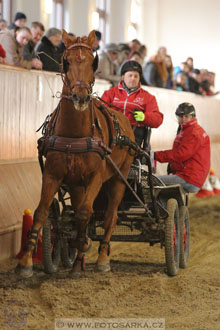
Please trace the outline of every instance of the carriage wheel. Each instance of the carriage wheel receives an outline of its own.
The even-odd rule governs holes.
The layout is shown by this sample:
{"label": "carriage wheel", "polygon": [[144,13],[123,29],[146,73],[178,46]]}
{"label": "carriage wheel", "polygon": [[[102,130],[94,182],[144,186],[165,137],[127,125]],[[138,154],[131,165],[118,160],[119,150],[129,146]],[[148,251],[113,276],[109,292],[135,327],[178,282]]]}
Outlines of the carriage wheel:
{"label": "carriage wheel", "polygon": [[60,213],[59,204],[58,200],[54,198],[54,199],[50,207],[49,216],[46,223],[43,227],[42,245],[43,255],[43,261],[44,269],[46,273],[53,273],[57,271],[60,262],[61,244],[59,237],[58,228],[58,221]]}
{"label": "carriage wheel", "polygon": [[188,264],[189,254],[189,242],[190,238],[189,227],[189,214],[187,206],[181,206],[180,209],[180,221],[179,219],[180,225],[180,260],[179,265],[180,263],[180,268],[186,268]]}
{"label": "carriage wheel", "polygon": [[167,272],[169,276],[176,276],[179,270],[179,251],[180,241],[179,220],[179,210],[177,201],[174,199],[169,199],[167,202],[167,210],[169,214],[168,218],[165,221],[165,255],[167,270]]}
{"label": "carriage wheel", "polygon": [[63,265],[63,266],[68,268],[72,267],[76,258],[77,252],[76,248],[74,248],[70,247],[68,242],[67,238],[63,237],[62,239],[61,256],[62,261]]}

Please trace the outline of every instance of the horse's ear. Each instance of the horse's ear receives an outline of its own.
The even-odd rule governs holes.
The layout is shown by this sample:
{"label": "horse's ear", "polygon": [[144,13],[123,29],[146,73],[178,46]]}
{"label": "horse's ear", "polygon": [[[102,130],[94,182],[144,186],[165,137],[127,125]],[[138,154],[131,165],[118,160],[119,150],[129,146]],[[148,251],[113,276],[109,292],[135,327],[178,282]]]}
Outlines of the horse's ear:
{"label": "horse's ear", "polygon": [[88,38],[88,44],[92,49],[93,47],[93,45],[96,39],[96,37],[95,30],[93,30],[89,33]]}
{"label": "horse's ear", "polygon": [[72,43],[72,41],[70,37],[67,32],[63,29],[62,32],[62,40],[66,48],[68,48]]}

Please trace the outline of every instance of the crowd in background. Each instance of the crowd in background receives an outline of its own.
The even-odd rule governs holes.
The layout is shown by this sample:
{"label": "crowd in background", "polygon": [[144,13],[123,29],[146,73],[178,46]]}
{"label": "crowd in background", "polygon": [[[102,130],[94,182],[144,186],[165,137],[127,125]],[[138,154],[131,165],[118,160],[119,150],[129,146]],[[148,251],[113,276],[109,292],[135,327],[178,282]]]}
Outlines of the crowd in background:
{"label": "crowd in background", "polygon": [[156,53],[150,57],[148,61],[145,60],[147,56],[147,47],[141,44],[139,40],[135,39],[127,44],[120,43],[119,45],[112,43],[105,45],[104,51],[100,53],[100,62],[98,76],[103,79],[109,80],[114,84],[120,80],[120,71],[125,61],[134,60],[141,64],[143,69],[143,75],[141,78],[141,84],[149,86],[170,89],[180,91],[190,92],[201,95],[207,96],[216,95],[215,88],[215,73],[211,72],[206,69],[202,69],[194,68],[193,58],[189,57],[178,66],[174,67],[173,65],[172,58],[167,52],[166,47],[160,47]]}
{"label": "crowd in background", "polygon": [[[143,75],[141,78],[141,84],[143,85],[182,91],[191,92],[197,94],[210,96],[218,94],[215,91],[215,73],[211,72],[206,69],[199,69],[194,67],[193,57],[189,57],[177,67],[173,67],[172,57],[167,52],[166,47],[160,47],[155,54],[146,61],[147,55],[147,47],[141,44],[140,40],[135,39],[128,43],[119,43],[121,44],[110,43],[106,44],[103,51],[100,50],[99,43],[101,39],[101,32],[95,31],[97,39],[93,46],[93,51],[99,53],[99,64],[96,76],[99,78],[108,80],[114,85],[118,84],[121,78],[121,68],[126,61],[133,60],[137,61],[143,67]],[[24,67],[24,68],[59,72],[61,59],[65,47],[61,39],[61,30],[54,28],[50,28],[46,32],[42,22],[32,22],[30,28],[26,27],[26,14],[17,11],[13,22],[9,27],[4,19],[0,19],[0,63]]]}

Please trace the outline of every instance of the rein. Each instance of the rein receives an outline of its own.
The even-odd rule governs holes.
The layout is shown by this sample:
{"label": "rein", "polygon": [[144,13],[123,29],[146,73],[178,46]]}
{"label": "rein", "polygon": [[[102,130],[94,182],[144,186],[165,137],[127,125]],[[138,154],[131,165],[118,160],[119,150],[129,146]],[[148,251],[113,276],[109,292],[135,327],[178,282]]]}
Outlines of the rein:
{"label": "rein", "polygon": [[106,104],[110,107],[112,108],[112,107],[118,110],[124,111],[123,110],[125,109],[119,108],[121,107],[115,106],[115,105],[104,100],[98,96],[96,97],[102,102]]}
{"label": "rein", "polygon": [[[114,109],[121,110],[122,112],[125,110],[113,104],[108,102],[97,96],[98,99],[102,102],[106,104],[111,108],[116,108]],[[134,112],[131,111],[126,109],[126,111],[134,115]]]}

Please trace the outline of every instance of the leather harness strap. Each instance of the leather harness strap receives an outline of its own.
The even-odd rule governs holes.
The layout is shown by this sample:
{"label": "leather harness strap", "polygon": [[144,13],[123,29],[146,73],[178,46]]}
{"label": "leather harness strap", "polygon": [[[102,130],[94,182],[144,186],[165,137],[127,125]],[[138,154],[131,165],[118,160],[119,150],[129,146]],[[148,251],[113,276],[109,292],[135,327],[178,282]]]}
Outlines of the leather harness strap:
{"label": "leather harness strap", "polygon": [[52,135],[51,136],[47,136],[45,139],[44,148],[44,154],[46,154],[48,150],[52,150],[70,153],[79,153],[92,152],[96,152],[104,159],[106,155],[106,154],[110,154],[112,151],[110,148],[105,145],[101,139],[96,137],[74,138],[63,137]]}
{"label": "leather harness strap", "polygon": [[112,113],[99,101],[95,98],[92,99],[99,111],[103,114],[106,120],[108,126],[109,134],[109,147],[112,149],[115,144],[116,135],[117,136],[121,134],[121,129],[120,125],[116,116]]}

